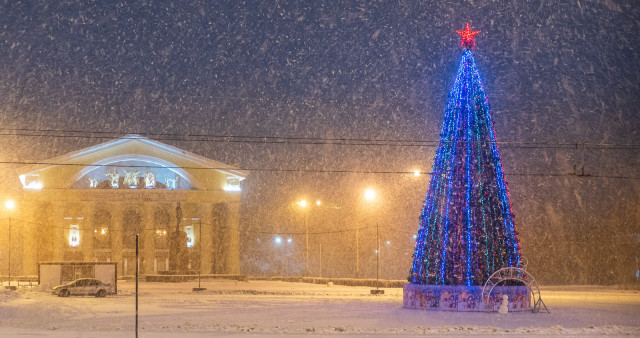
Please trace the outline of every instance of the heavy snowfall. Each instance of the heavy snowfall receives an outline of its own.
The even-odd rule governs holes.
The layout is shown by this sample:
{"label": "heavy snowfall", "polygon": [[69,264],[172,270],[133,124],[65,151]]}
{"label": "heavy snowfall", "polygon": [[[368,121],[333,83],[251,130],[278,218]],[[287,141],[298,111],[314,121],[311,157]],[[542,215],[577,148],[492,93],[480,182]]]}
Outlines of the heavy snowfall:
{"label": "heavy snowfall", "polygon": [[[44,161],[134,133],[249,172],[242,184],[238,224],[239,270],[249,281],[204,279],[205,292],[193,293],[194,281],[179,283],[140,282],[140,331],[143,336],[256,335],[514,335],[640,335],[640,94],[640,8],[635,0],[435,1],[85,1],[45,2],[0,0],[0,200],[20,200],[25,190],[16,172],[29,165],[61,165]],[[458,33],[467,22],[477,31],[475,57],[490,106],[521,249],[550,313],[455,313],[402,309],[402,288],[385,288],[384,295],[370,295],[371,287],[286,282],[292,278],[312,277],[407,281],[421,212],[444,118],[445,107],[462,51]],[[134,329],[134,283],[130,275],[118,281],[119,293],[102,298],[80,297],[59,298],[34,283],[35,276],[23,272],[19,241],[28,223],[0,208],[0,282],[23,280],[17,290],[0,289],[0,336],[104,337],[131,336]],[[368,204],[363,193],[372,187],[376,193],[376,206]],[[37,243],[53,241],[44,229]]]}

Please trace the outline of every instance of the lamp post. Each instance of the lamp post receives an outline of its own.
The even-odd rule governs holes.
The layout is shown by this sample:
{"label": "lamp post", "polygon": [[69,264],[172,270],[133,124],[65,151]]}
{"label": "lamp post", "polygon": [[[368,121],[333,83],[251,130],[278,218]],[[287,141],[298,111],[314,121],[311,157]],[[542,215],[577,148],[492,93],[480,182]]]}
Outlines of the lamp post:
{"label": "lamp post", "polygon": [[308,204],[306,200],[302,200],[295,203],[302,208],[305,212],[304,216],[305,218],[305,243],[306,241],[305,247],[306,257],[305,262],[306,260],[305,276],[309,276],[309,238],[308,217],[308,213],[306,210]]}
{"label": "lamp post", "polygon": [[10,288],[11,284],[11,211],[15,208],[15,204],[13,200],[7,200],[5,204],[5,208],[9,210],[8,215],[9,213],[8,222],[8,285]]}
{"label": "lamp post", "polygon": [[379,223],[380,222],[376,221],[376,239],[377,243],[376,254],[376,293],[380,293],[379,286],[379,260],[380,250],[379,229]]}
{"label": "lamp post", "polygon": [[356,278],[359,278],[359,230],[360,229],[356,228],[355,236],[356,248]]}
{"label": "lamp post", "polygon": [[308,211],[305,210],[308,206],[308,204],[306,200],[302,200],[295,203],[306,211],[305,212],[304,217],[305,215],[305,240],[306,244],[305,248],[306,252],[306,261],[305,276],[309,276],[309,233],[308,220],[309,214],[308,216]]}
{"label": "lamp post", "polygon": [[[305,236],[306,256],[306,263],[305,276],[310,276],[309,261],[309,211],[305,211]],[[306,200],[305,202],[305,208],[306,206]]]}
{"label": "lamp post", "polygon": [[[309,243],[309,215],[311,207],[307,200],[303,199],[304,200],[297,201],[296,204],[303,209],[304,213],[305,221],[305,262],[306,260],[305,276],[310,276],[309,261],[309,248],[310,250]],[[315,203],[316,207],[320,207],[323,203],[317,199]]]}
{"label": "lamp post", "polygon": [[[380,222],[376,221],[376,290],[371,290],[371,294],[384,294],[384,290],[379,290],[379,259],[380,251],[379,228],[379,223]],[[364,195],[365,199],[371,202],[376,199],[376,194],[375,190],[371,189],[366,189]]]}

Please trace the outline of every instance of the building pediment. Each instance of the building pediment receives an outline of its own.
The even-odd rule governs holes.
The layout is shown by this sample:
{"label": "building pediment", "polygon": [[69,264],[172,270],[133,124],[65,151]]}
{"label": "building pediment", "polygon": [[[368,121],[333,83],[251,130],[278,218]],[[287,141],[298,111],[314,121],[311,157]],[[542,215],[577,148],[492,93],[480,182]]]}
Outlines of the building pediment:
{"label": "building pediment", "polygon": [[33,165],[23,167],[19,174],[24,189],[147,189],[170,190],[216,190],[239,191],[241,181],[247,176],[247,172],[208,158],[153,140],[137,135],[128,135],[122,138],[52,158]]}

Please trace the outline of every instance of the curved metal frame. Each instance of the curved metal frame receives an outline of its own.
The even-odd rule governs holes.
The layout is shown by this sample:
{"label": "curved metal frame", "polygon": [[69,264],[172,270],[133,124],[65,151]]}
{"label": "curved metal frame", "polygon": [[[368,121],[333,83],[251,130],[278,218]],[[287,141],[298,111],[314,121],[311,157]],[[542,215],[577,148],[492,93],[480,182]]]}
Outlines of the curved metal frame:
{"label": "curved metal frame", "polygon": [[[525,268],[517,267],[508,267],[499,269],[491,275],[485,284],[482,291],[482,301],[485,301],[493,291],[493,290],[499,283],[510,280],[516,280],[524,283],[531,292],[534,300],[534,306],[531,312],[538,313],[542,307],[549,313],[550,312],[542,300],[541,297],[539,288],[535,279],[532,275],[525,270],[526,266],[525,262]],[[487,293],[487,287],[490,287],[489,291]]]}

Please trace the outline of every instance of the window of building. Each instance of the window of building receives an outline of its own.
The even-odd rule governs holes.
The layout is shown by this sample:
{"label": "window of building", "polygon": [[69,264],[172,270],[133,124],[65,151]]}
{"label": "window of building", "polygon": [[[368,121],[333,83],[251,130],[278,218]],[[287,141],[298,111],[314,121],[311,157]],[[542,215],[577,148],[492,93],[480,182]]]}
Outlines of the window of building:
{"label": "window of building", "polygon": [[93,244],[94,249],[111,249],[111,216],[109,212],[103,210],[99,210],[94,216],[93,233],[94,246]]}
{"label": "window of building", "polygon": [[155,213],[154,217],[155,231],[154,235],[155,247],[157,249],[168,249],[169,223],[169,217],[168,213],[164,210],[160,210]]}

